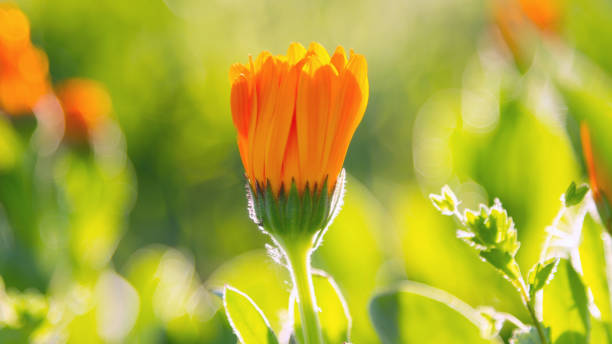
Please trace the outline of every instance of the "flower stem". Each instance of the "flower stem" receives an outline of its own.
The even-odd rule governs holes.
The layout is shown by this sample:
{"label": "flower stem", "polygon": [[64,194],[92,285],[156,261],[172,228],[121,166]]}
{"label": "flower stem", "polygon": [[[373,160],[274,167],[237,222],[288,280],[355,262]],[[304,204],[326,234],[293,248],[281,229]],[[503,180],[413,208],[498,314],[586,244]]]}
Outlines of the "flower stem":
{"label": "flower stem", "polygon": [[311,273],[310,258],[312,245],[309,241],[308,245],[293,244],[285,246],[285,250],[290,268],[291,275],[297,298],[303,335],[303,344],[321,344],[323,343],[316,302]]}
{"label": "flower stem", "polygon": [[536,314],[533,304],[532,300],[527,292],[524,282],[521,277],[517,284],[518,288],[524,303],[533,321],[535,327],[538,333],[541,343],[548,344],[548,340],[544,333],[541,323]]}

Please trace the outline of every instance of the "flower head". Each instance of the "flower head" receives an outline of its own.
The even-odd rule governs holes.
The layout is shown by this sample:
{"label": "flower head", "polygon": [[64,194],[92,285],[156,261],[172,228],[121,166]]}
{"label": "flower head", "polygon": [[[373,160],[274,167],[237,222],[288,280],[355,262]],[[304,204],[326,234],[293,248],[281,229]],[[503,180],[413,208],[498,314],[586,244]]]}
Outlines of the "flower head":
{"label": "flower head", "polygon": [[82,79],[69,79],[61,84],[57,89],[57,95],[64,111],[65,127],[65,137],[74,141],[82,141],[87,139],[93,133],[109,114],[111,110],[111,100],[105,88],[99,83],[92,80]]}
{"label": "flower head", "polygon": [[309,191],[321,190],[324,183],[328,182],[327,188],[331,194],[341,169],[351,139],[364,114],[368,99],[369,91],[366,60],[362,55],[351,52],[348,60],[342,47],[338,47],[331,57],[321,45],[313,42],[308,49],[297,43],[291,43],[286,55],[275,56],[265,50],[256,59],[250,58],[248,64],[233,64],[230,69],[232,118],[238,133],[238,146],[249,183],[254,188],[270,188],[277,196],[282,191],[287,195],[294,181],[300,194],[308,187]]}
{"label": "flower head", "polygon": [[522,11],[536,27],[544,32],[555,32],[558,28],[561,16],[560,1],[558,0],[520,0],[520,6]]}
{"label": "flower head", "polygon": [[0,110],[12,114],[21,114],[30,112],[42,95],[48,92],[49,88],[48,75],[48,62],[45,53],[33,46],[30,40],[30,29],[28,20],[20,10],[10,5],[0,5]]}

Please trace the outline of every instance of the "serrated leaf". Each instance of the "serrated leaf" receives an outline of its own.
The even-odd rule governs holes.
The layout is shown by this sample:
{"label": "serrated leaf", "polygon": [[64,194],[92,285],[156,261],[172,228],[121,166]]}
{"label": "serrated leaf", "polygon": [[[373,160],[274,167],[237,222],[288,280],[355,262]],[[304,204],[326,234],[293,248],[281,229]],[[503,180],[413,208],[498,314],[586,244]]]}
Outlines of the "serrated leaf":
{"label": "serrated leaf", "polygon": [[529,291],[532,297],[535,293],[543,288],[553,278],[559,262],[559,258],[552,258],[544,262],[540,262],[535,265],[530,271],[528,275]]}
{"label": "serrated leaf", "polygon": [[546,336],[547,343],[542,343],[540,336],[536,328],[531,326],[526,329],[515,330],[512,337],[509,342],[511,344],[545,344],[550,343],[550,328],[544,329],[544,336]]}
{"label": "serrated leaf", "polygon": [[481,317],[479,312],[455,297],[443,291],[415,282],[406,282],[396,289],[378,294],[371,300],[369,310],[372,321],[382,343],[412,343],[427,344],[450,343],[489,343],[481,336],[488,329],[486,320]]}
{"label": "serrated leaf", "polygon": [[573,181],[569,186],[564,195],[564,202],[566,207],[570,207],[579,204],[584,198],[589,189],[587,185],[582,185],[578,187],[576,185]]}
{"label": "serrated leaf", "polygon": [[[352,322],[347,304],[339,288],[333,278],[326,273],[320,270],[314,270],[312,277],[318,307],[320,307],[319,318],[322,328],[323,336],[326,343],[339,343],[350,342],[350,333]],[[298,305],[293,294],[291,299],[294,318],[294,340],[301,344],[303,334],[301,328]]]}
{"label": "serrated leaf", "polygon": [[455,212],[459,203],[456,197],[448,185],[446,185],[442,188],[440,196],[432,193],[429,197],[435,207],[444,215],[453,215]]}
{"label": "serrated leaf", "polygon": [[226,314],[229,322],[240,342],[244,344],[278,344],[278,341],[267,319],[259,308],[247,295],[232,287],[226,286],[224,289],[224,294],[223,301]]}
{"label": "serrated leaf", "polygon": [[519,278],[520,274],[516,263],[513,256],[509,253],[505,251],[495,248],[480,252],[480,255],[484,260],[492,265],[500,271],[505,276],[511,281],[515,281]]}

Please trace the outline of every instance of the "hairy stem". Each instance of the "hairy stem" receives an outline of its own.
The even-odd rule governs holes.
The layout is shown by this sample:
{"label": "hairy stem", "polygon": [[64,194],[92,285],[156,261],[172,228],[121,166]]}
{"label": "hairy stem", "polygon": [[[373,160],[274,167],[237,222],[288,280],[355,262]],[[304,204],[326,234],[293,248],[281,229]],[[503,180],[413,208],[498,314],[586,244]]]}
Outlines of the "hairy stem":
{"label": "hairy stem", "polygon": [[310,258],[312,245],[309,241],[308,245],[292,243],[285,247],[285,249],[290,269],[289,268],[297,298],[303,335],[303,344],[321,344],[323,343],[316,302],[311,273]]}
{"label": "hairy stem", "polygon": [[548,341],[545,335],[543,330],[542,325],[536,314],[532,301],[526,289],[524,281],[520,277],[520,280],[516,283],[524,303],[533,321],[535,327],[538,333],[541,343],[548,344]]}

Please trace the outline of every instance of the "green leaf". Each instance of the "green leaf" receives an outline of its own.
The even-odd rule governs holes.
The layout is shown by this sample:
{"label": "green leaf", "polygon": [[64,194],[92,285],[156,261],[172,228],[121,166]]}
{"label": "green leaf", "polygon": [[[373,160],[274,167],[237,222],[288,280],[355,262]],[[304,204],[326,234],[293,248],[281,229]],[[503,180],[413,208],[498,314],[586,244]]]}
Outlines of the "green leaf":
{"label": "green leaf", "polygon": [[587,185],[582,185],[579,187],[576,186],[575,182],[572,182],[566,191],[564,195],[564,202],[566,207],[570,207],[578,204],[582,201],[589,189]]}
{"label": "green leaf", "polygon": [[262,312],[252,300],[245,294],[230,286],[224,287],[224,294],[223,301],[226,314],[229,322],[240,342],[244,344],[279,344],[276,336],[270,326],[268,321]]}
{"label": "green leaf", "polygon": [[530,271],[528,275],[529,291],[531,296],[533,297],[537,291],[541,290],[545,285],[549,283],[554,276],[559,262],[559,258],[552,258],[546,261],[537,263]]}
{"label": "green leaf", "polygon": [[372,321],[382,343],[417,343],[421,344],[454,343],[485,343],[490,342],[482,337],[489,325],[479,312],[455,297],[443,291],[415,282],[405,282],[399,288],[378,294],[371,300],[369,309]]}
{"label": "green leaf", "polygon": [[565,265],[566,265],[568,280],[569,285],[573,300],[578,311],[583,324],[586,331],[587,338],[590,332],[591,325],[590,321],[589,302],[586,288],[584,284],[580,275],[579,275],[568,260]]}
{"label": "green leaf", "polygon": [[[536,328],[534,327],[530,327],[526,329],[517,330],[514,332],[512,337],[509,342],[511,344],[546,344],[546,343],[542,343],[541,339]],[[546,328],[544,331],[544,335],[546,336],[547,343],[551,343],[550,342],[550,328]]]}
{"label": "green leaf", "polygon": [[566,331],[561,334],[554,343],[555,344],[584,344],[588,343],[587,339],[585,338],[584,334],[578,332],[572,331]]}
{"label": "green leaf", "polygon": [[486,338],[491,338],[499,336],[506,344],[510,338],[509,338],[516,329],[525,327],[525,325],[512,315],[507,313],[497,311],[493,308],[488,306],[484,306],[476,308],[485,321],[486,327],[484,333]]}
{"label": "green leaf", "polygon": [[566,259],[561,259],[554,279],[547,285],[543,289],[543,314],[546,321],[547,325],[554,329],[552,341],[556,342],[564,332],[574,332],[579,333],[585,338],[590,338],[591,330],[591,316],[589,310],[589,301],[587,289],[582,281],[582,277],[575,271],[570,261]]}
{"label": "green leaf", "polygon": [[290,279],[287,269],[274,262],[265,250],[256,250],[245,253],[226,262],[211,274],[205,284],[207,289],[216,290],[223,290],[226,285],[230,285],[249,295],[253,300],[257,300],[257,305],[267,317],[274,332],[279,334],[286,319],[282,314],[288,307],[288,302],[290,295],[290,291],[285,282]]}
{"label": "green leaf", "polygon": [[450,216],[454,214],[456,210],[459,203],[456,197],[448,185],[445,185],[442,189],[441,195],[431,194],[429,195],[430,199],[435,207],[444,215]]}
{"label": "green leaf", "polygon": [[[346,302],[339,288],[333,278],[323,271],[314,269],[312,277],[318,307],[320,308],[319,317],[322,328],[324,338],[326,343],[337,343],[350,342],[351,319],[349,310]],[[302,335],[298,306],[294,295],[291,296],[294,318],[295,339],[301,343]]]}
{"label": "green leaf", "polygon": [[500,249],[495,248],[488,250],[480,252],[480,255],[484,260],[492,265],[501,272],[506,277],[511,281],[515,281],[519,278],[520,274],[516,263],[513,256],[509,253]]}

